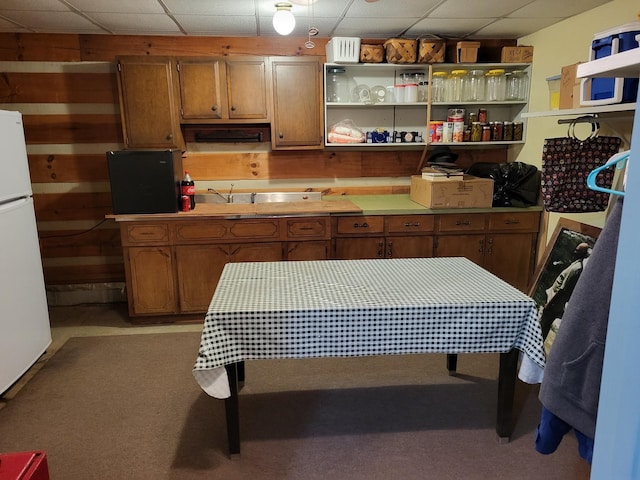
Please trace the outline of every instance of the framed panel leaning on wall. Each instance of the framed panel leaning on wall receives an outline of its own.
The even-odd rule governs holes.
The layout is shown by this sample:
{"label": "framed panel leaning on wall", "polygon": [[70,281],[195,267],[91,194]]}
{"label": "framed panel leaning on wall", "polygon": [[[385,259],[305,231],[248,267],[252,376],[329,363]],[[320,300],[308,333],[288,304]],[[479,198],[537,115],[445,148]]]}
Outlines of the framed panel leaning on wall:
{"label": "framed panel leaning on wall", "polygon": [[540,321],[546,354],[548,355],[555,336],[561,324],[562,316],[578,279],[588,260],[601,229],[575,221],[564,218],[560,218],[537,269],[529,294],[537,304],[540,313]]}

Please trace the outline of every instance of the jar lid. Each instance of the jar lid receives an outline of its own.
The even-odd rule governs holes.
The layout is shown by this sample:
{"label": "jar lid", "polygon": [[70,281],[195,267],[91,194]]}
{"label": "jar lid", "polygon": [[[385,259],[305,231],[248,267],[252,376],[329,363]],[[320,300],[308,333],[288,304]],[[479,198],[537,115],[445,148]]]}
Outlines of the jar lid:
{"label": "jar lid", "polygon": [[503,69],[493,69],[488,71],[487,75],[501,75],[505,73],[505,70]]}
{"label": "jar lid", "polygon": [[485,71],[483,70],[472,70],[468,73],[470,73],[470,75],[484,75],[485,73]]}
{"label": "jar lid", "polygon": [[463,75],[467,74],[467,70],[460,69],[458,70],[453,70],[451,73],[451,74],[456,76]]}
{"label": "jar lid", "polygon": [[443,71],[435,71],[437,72],[433,72],[432,76],[437,77],[442,77],[447,75],[447,72]]}

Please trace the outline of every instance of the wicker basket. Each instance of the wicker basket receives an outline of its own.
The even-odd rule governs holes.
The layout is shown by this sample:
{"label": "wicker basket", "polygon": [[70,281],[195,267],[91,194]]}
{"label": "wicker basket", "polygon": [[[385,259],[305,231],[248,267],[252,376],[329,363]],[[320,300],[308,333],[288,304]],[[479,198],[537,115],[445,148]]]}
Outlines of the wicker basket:
{"label": "wicker basket", "polygon": [[446,41],[437,37],[433,37],[429,38],[418,38],[419,45],[418,48],[418,63],[441,63],[445,61]]}
{"label": "wicker basket", "polygon": [[360,52],[359,61],[362,63],[379,63],[383,62],[385,54],[385,49],[383,45],[361,44],[360,48]]}
{"label": "wicker basket", "polygon": [[386,50],[386,58],[387,62],[397,64],[410,64],[416,62],[417,48],[417,41],[415,40],[399,38],[393,38],[385,41],[384,46]]}

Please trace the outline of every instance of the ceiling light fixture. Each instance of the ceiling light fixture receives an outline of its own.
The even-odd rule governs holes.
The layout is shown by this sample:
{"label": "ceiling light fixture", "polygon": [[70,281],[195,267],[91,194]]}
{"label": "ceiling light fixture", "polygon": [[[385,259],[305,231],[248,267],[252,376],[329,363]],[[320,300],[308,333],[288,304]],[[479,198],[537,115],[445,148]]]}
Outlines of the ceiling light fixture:
{"label": "ceiling light fixture", "polygon": [[284,2],[275,4],[276,12],[273,17],[273,26],[277,33],[281,35],[288,35],[295,29],[295,17],[291,11],[292,5],[289,3]]}

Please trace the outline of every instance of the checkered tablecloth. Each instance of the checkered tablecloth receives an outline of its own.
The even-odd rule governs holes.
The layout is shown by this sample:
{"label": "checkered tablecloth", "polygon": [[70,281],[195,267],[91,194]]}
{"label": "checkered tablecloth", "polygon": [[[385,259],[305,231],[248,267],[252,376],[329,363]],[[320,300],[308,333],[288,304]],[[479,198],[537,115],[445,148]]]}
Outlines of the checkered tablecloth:
{"label": "checkered tablecloth", "polygon": [[513,348],[521,349],[537,366],[544,366],[545,357],[535,301],[466,258],[439,258],[230,263],[225,266],[205,318],[198,357],[194,367],[194,375],[202,388],[211,396],[224,399],[230,395],[228,381],[224,365],[245,360],[284,358],[341,357],[394,354],[507,352]]}

